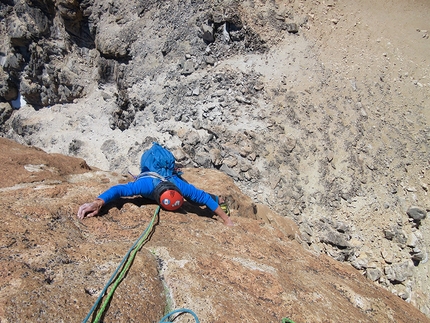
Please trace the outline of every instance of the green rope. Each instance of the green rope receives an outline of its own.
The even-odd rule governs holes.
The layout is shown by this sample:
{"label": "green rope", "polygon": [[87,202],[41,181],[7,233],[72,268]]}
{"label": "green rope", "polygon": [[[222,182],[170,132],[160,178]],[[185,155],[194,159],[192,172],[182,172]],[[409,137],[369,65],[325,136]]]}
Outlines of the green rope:
{"label": "green rope", "polygon": [[[84,320],[83,323],[87,322],[94,310],[98,305],[100,301],[104,296],[107,289],[112,283],[113,279],[116,277],[115,281],[112,286],[97,314],[95,320],[92,322],[95,323],[99,322],[99,321],[111,299],[115,290],[127,272],[131,265],[134,259],[137,252],[142,246],[146,240],[152,230],[155,220],[160,210],[160,206],[158,206],[148,226],[142,234],[134,244],[129,250],[116,270],[110,279],[101,293],[99,297]],[[118,271],[122,268],[122,269],[119,275],[117,276]],[[123,265],[125,261],[127,261],[124,266]]]}
{"label": "green rope", "polygon": [[[160,206],[158,206],[148,226],[145,230],[129,250],[118,267],[109,280],[102,291],[99,297],[82,323],[86,323],[105,294],[107,289],[112,283],[115,277],[115,281],[112,286],[97,314],[95,319],[92,323],[98,323],[105,310],[111,299],[117,287],[120,283],[129,269],[134,259],[136,254],[140,249],[143,245],[152,230],[155,220],[160,210]],[[188,313],[192,315],[197,323],[200,323],[195,313],[190,310],[186,309],[180,309],[169,313],[162,318],[160,323],[170,322],[168,321],[163,321],[176,313]],[[288,318],[282,318],[282,323],[295,323],[294,321]],[[118,276],[116,275],[122,267],[122,269]],[[123,266],[124,262],[126,264]]]}
{"label": "green rope", "polygon": [[294,321],[288,318],[283,318],[282,321],[282,323],[296,323]]}

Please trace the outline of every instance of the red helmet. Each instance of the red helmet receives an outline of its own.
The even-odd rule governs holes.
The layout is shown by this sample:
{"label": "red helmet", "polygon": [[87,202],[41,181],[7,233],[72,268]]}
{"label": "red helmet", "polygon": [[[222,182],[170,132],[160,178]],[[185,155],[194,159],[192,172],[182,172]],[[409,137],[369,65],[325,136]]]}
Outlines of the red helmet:
{"label": "red helmet", "polygon": [[166,181],[161,181],[157,186],[154,191],[154,195],[157,201],[163,209],[170,211],[174,211],[180,208],[184,201],[183,197],[178,188],[173,183]]}

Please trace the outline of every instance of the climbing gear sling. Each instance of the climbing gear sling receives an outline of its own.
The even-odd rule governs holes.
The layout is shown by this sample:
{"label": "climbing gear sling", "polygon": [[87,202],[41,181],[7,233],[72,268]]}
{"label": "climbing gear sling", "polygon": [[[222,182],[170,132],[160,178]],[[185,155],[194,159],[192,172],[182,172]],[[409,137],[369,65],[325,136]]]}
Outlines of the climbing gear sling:
{"label": "climbing gear sling", "polygon": [[[174,318],[173,319],[173,320],[177,317],[183,313],[187,313],[191,314],[194,318],[196,322],[197,323],[199,323],[199,320],[196,314],[192,311],[191,310],[182,308],[182,309],[175,310],[167,314],[163,317],[159,323],[164,323],[173,322],[171,321],[170,320],[170,316],[174,315],[172,314],[180,313],[179,315]],[[169,319],[168,321],[164,321],[167,319]]]}

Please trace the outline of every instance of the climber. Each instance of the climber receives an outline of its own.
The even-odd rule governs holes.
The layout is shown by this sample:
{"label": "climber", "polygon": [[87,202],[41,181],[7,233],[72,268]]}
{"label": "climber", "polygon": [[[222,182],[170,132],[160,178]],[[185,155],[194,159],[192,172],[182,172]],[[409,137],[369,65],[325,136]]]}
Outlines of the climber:
{"label": "climber", "polygon": [[104,205],[121,197],[129,197],[140,195],[144,197],[155,201],[164,209],[170,211],[175,211],[181,207],[185,198],[192,203],[200,205],[204,205],[220,217],[226,226],[233,226],[233,223],[229,216],[229,209],[225,201],[221,201],[218,197],[199,189],[182,179],[180,175],[175,169],[175,162],[173,154],[156,143],[152,147],[143,154],[141,160],[141,174],[135,177],[135,181],[125,184],[121,184],[113,186],[99,196],[95,201],[81,205],[76,216],[81,219],[99,214],[100,210]]}
{"label": "climber", "polygon": [[[201,205],[205,205],[218,216],[221,218],[226,226],[233,226],[233,222],[225,211],[229,212],[225,204],[221,200],[219,205],[213,195],[207,193],[186,182],[178,176],[173,176],[170,181],[179,189],[179,193],[176,189],[169,189],[173,187],[160,180],[159,184],[154,185],[154,179],[150,177],[142,177],[132,182],[125,184],[121,184],[113,186],[99,196],[92,202],[81,205],[76,216],[80,219],[88,218],[99,214],[100,210],[104,205],[113,201],[121,197],[129,197],[139,195],[157,201],[157,198],[166,199],[162,194],[166,194],[170,201],[169,205],[163,206],[163,199],[160,203],[163,208],[167,210],[175,210],[175,205],[181,206],[183,199],[180,193],[189,201]],[[161,186],[165,186],[166,190],[160,194],[156,191],[162,190]]]}

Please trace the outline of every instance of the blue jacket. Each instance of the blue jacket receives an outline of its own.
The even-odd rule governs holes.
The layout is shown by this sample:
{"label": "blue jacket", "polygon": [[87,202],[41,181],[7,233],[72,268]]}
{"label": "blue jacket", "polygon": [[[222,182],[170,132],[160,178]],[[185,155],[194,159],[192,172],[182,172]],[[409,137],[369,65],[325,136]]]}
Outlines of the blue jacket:
{"label": "blue jacket", "polygon": [[[141,177],[135,181],[125,184],[121,184],[113,186],[99,196],[97,197],[103,200],[106,204],[115,200],[121,197],[129,197],[137,195],[140,195],[146,198],[154,200],[153,193],[155,186],[161,181],[150,177]],[[199,189],[176,176],[169,179],[179,188],[184,198],[192,202],[202,205],[206,205],[209,209],[213,211],[218,207],[218,203],[207,193],[204,191]]]}

